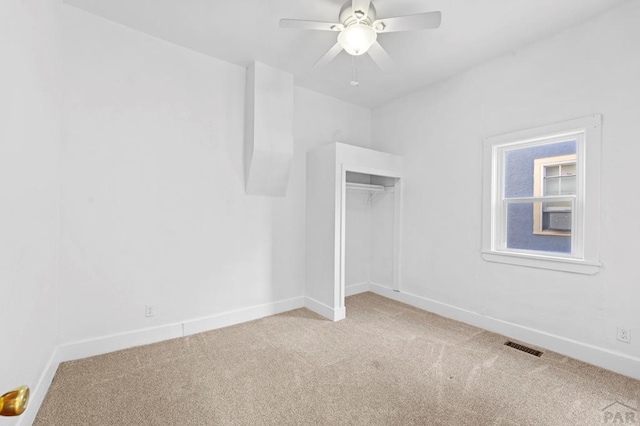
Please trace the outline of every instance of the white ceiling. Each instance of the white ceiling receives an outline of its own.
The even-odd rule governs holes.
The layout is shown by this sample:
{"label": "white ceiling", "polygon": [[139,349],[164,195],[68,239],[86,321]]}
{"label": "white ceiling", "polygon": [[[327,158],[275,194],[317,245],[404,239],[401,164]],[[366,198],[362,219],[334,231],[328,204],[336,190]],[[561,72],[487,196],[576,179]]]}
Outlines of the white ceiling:
{"label": "white ceiling", "polygon": [[297,85],[367,107],[374,107],[447,77],[477,64],[512,51],[524,45],[549,36],[607,10],[624,0],[373,0],[380,18],[440,10],[443,16],[441,28],[434,30],[383,34],[378,39],[394,60],[395,69],[387,74],[380,71],[365,54],[356,60],[360,87],[351,87],[352,58],[343,52],[332,63],[320,68],[311,67],[336,41],[336,33],[331,32],[279,29],[279,18],[290,18],[337,22],[342,0],[64,0],[69,4],[137,30],[225,61],[245,66],[255,60],[294,74]]}

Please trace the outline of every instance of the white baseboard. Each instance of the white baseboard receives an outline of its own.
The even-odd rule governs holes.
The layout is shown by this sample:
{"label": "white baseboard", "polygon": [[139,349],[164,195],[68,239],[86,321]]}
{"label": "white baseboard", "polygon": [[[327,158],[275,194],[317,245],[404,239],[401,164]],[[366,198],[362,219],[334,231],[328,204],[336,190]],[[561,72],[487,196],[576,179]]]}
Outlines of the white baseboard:
{"label": "white baseboard", "polygon": [[158,342],[181,337],[249,321],[299,308],[304,307],[304,297],[298,297],[221,313],[214,315],[161,326],[105,336],[93,339],[69,343],[58,347],[58,359],[62,362],[94,356],[129,348]]}
{"label": "white baseboard", "polygon": [[62,362],[74,360],[108,353],[123,349],[154,343],[175,338],[182,337],[182,324],[177,323],[116,334],[104,336],[92,339],[74,342],[62,345],[58,347],[59,360]]}
{"label": "white baseboard", "polygon": [[27,426],[33,423],[60,363],[73,360],[104,354],[115,351],[181,337],[245,322],[304,307],[306,302],[303,296],[218,314],[208,317],[200,318],[177,323],[112,335],[60,345],[54,351],[36,386],[32,391],[30,396],[29,407],[18,420],[17,426]]}
{"label": "white baseboard", "polygon": [[364,283],[360,283],[351,285],[345,287],[345,297],[346,297],[370,291],[369,290],[369,282],[362,282]]}
{"label": "white baseboard", "polygon": [[486,316],[437,301],[408,293],[394,291],[390,288],[374,283],[370,283],[370,292],[449,318],[456,320],[527,343],[541,347],[636,379],[640,379],[640,358],[577,341],[560,336]]}
{"label": "white baseboard", "polygon": [[332,321],[338,321],[344,319],[346,316],[346,310],[344,307],[335,309],[310,297],[306,297],[305,300],[304,306],[308,309]]}
{"label": "white baseboard", "polygon": [[184,336],[190,335],[206,331],[246,322],[281,313],[304,307],[305,303],[305,297],[298,297],[270,303],[223,313],[207,317],[189,320],[182,323]]}

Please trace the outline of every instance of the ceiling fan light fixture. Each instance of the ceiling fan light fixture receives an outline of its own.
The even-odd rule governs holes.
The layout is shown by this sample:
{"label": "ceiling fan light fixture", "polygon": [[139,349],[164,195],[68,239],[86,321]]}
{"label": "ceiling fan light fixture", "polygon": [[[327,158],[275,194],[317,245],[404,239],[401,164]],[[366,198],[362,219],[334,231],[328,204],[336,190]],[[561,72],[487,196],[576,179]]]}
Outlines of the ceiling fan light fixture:
{"label": "ceiling fan light fixture", "polygon": [[371,26],[360,23],[356,23],[342,30],[338,37],[338,42],[345,51],[351,55],[358,56],[366,53],[369,49],[376,41],[377,37],[377,33]]}

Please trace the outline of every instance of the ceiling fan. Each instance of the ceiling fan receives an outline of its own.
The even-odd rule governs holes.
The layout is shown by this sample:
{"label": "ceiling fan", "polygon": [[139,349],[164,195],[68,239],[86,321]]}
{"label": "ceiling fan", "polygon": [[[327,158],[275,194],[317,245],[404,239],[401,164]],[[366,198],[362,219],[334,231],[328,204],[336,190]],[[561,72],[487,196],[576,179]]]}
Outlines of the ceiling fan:
{"label": "ceiling fan", "polygon": [[326,64],[333,59],[343,50],[351,55],[356,56],[368,53],[375,63],[384,71],[389,71],[393,66],[392,60],[387,53],[377,41],[377,36],[384,33],[439,28],[441,21],[441,12],[437,11],[382,19],[377,19],[376,10],[371,0],[349,0],[342,7],[339,13],[339,23],[290,19],[280,19],[280,28],[295,29],[304,29],[339,32],[336,44],[330,49],[315,63],[314,67]]}

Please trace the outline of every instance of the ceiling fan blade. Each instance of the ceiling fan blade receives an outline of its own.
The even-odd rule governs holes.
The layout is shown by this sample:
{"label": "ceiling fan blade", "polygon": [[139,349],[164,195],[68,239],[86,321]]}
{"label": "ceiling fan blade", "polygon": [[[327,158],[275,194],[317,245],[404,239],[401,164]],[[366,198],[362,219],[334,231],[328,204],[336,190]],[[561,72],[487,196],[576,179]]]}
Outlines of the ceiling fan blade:
{"label": "ceiling fan blade", "polygon": [[389,72],[393,70],[394,66],[393,62],[391,58],[381,45],[376,41],[368,50],[369,55],[380,69],[385,72]]}
{"label": "ceiling fan blade", "polygon": [[370,4],[370,0],[352,0],[352,13],[355,18],[360,21],[366,18],[369,10]]}
{"label": "ceiling fan blade", "polygon": [[398,17],[375,20],[372,24],[372,27],[379,33],[395,32],[400,31],[407,31],[427,29],[434,29],[439,27],[441,23],[441,12],[437,11]]}
{"label": "ceiling fan blade", "polygon": [[303,29],[312,30],[335,31],[340,31],[344,29],[343,25],[339,23],[335,23],[316,21],[301,20],[291,19],[280,19],[280,28],[289,29]]}
{"label": "ceiling fan blade", "polygon": [[341,47],[339,43],[336,43],[333,47],[326,52],[312,67],[316,67],[321,66],[326,64],[332,60],[343,50],[342,45]]}

